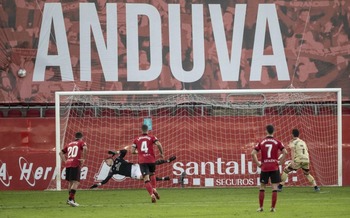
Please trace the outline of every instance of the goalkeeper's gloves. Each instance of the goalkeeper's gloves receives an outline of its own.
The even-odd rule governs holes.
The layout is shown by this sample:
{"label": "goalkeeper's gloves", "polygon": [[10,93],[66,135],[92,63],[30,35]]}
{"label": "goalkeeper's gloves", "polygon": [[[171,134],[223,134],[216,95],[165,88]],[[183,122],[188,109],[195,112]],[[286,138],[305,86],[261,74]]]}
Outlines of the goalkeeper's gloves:
{"label": "goalkeeper's gloves", "polygon": [[157,159],[159,160],[156,160],[155,164],[158,165],[166,163],[168,161],[161,159]]}
{"label": "goalkeeper's gloves", "polygon": [[167,160],[160,159],[156,160],[155,164],[158,165],[166,163],[169,163],[175,160],[176,158],[176,156],[172,156]]}
{"label": "goalkeeper's gloves", "polygon": [[89,188],[92,189],[96,188],[101,185],[101,183],[98,183],[93,185]]}
{"label": "goalkeeper's gloves", "polygon": [[175,160],[176,158],[176,156],[172,156],[166,161],[170,163],[171,162]]}
{"label": "goalkeeper's gloves", "polygon": [[113,155],[116,155],[116,152],[110,150],[109,149],[108,154],[115,156]]}
{"label": "goalkeeper's gloves", "polygon": [[169,181],[170,179],[170,177],[168,176],[164,177],[156,177],[156,181]]}

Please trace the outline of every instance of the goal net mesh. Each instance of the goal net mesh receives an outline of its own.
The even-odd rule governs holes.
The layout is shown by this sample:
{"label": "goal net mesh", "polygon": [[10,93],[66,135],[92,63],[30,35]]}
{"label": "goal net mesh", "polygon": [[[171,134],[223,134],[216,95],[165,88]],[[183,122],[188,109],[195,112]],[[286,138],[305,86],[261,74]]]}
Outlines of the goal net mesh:
{"label": "goal net mesh", "polygon": [[[177,159],[171,163],[157,166],[156,176],[161,177],[169,176],[171,180],[158,182],[156,187],[230,187],[255,186],[259,184],[259,169],[252,161],[251,152],[255,144],[266,135],[265,126],[272,123],[275,127],[275,137],[284,143],[286,147],[292,138],[291,130],[297,127],[300,131],[300,137],[308,144],[311,161],[310,173],[314,176],[320,186],[338,185],[337,138],[337,97],[335,92],[310,93],[304,92],[272,93],[252,93],[242,94],[233,92],[229,93],[207,94],[196,93],[184,94],[166,94],[160,93],[127,95],[120,93],[112,95],[94,95],[90,93],[60,97],[60,124],[61,148],[74,139],[75,132],[81,131],[88,146],[88,152],[86,164],[82,169],[80,188],[88,188],[93,184],[102,180],[107,176],[109,167],[102,162],[108,157],[107,150],[118,150],[131,145],[134,138],[141,134],[141,124],[146,123],[151,127],[150,134],[155,135],[163,145],[166,158],[176,154]],[[122,176],[116,174],[110,181],[100,188],[143,188],[143,182]],[[289,186],[310,186],[303,173],[299,171],[290,173],[286,185]],[[132,155],[129,149],[126,159],[137,164],[137,155]],[[68,184],[64,180],[64,168],[61,173],[62,189],[66,188]],[[288,148],[287,164],[290,159],[290,149]],[[55,182],[51,182],[49,188],[55,188]],[[155,152],[158,158],[159,153],[155,147]]]}

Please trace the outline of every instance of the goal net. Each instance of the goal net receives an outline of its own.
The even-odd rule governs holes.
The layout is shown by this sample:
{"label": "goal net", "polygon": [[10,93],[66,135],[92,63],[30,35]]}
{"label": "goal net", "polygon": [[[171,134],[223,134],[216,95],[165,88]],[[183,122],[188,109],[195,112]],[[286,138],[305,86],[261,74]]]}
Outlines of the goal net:
{"label": "goal net", "polygon": [[[265,126],[272,123],[275,127],[275,137],[283,142],[286,147],[292,138],[291,130],[297,127],[300,131],[300,137],[307,142],[311,160],[311,172],[320,186],[341,185],[341,89],[281,89],[279,90],[248,90],[156,91],[56,92],[56,145],[57,173],[56,180],[50,183],[50,189],[65,189],[67,185],[58,153],[64,145],[73,140],[75,132],[81,131],[88,146],[88,152],[86,164],[82,169],[80,188],[88,188],[94,183],[102,181],[107,175],[109,167],[102,161],[109,156],[107,150],[118,150],[131,145],[134,138],[141,134],[141,124],[146,123],[150,128],[150,134],[155,135],[163,145],[166,158],[176,154],[176,161],[157,166],[156,176],[161,177],[170,176],[170,181],[159,181],[156,187],[238,187],[259,185],[259,169],[252,161],[251,152],[255,144],[266,135]],[[115,175],[110,181],[100,188],[142,188],[144,182],[119,175]],[[289,174],[287,186],[308,186],[309,184],[302,172],[294,172]],[[137,155],[132,155],[129,149],[126,159],[137,164]],[[287,162],[291,159],[289,151]],[[155,148],[157,158],[159,153]]]}

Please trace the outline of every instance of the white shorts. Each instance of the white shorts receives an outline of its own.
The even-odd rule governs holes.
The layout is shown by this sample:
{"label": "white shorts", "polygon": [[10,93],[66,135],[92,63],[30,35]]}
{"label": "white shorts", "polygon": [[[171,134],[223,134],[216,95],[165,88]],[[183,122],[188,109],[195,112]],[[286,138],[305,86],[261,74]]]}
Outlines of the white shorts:
{"label": "white shorts", "polygon": [[136,179],[142,179],[142,175],[141,173],[139,164],[133,164],[131,170],[131,178]]}

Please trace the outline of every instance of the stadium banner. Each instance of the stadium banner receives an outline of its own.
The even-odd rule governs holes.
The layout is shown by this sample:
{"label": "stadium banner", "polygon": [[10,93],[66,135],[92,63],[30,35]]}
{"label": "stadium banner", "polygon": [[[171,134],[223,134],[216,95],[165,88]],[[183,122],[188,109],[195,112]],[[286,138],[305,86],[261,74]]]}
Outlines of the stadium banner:
{"label": "stadium banner", "polygon": [[94,1],[24,1],[1,1],[0,9],[0,103],[53,103],[55,91],[90,90],[152,90],[203,89],[262,89],[294,87],[299,88],[342,88],[344,101],[350,99],[349,73],[350,1],[269,1],[261,0],[251,1],[217,0],[203,1],[199,0],[187,1],[144,0],[135,2],[130,0]]}
{"label": "stadium banner", "polygon": [[[55,182],[55,136],[46,129],[54,127],[54,118],[29,118],[23,119],[1,119],[0,133],[3,137],[0,149],[0,190],[42,190],[54,188]],[[258,185],[258,169],[252,162],[250,153],[254,146],[237,146],[233,149],[211,148],[199,148],[200,153],[196,148],[195,152],[185,145],[190,143],[179,143],[173,147],[167,142],[165,138],[161,138],[165,151],[167,155],[175,154],[177,158],[174,162],[157,167],[157,177],[170,176],[170,181],[157,182],[157,186],[162,188],[173,187],[254,187]],[[88,154],[86,165],[82,167],[81,182],[80,188],[87,189],[94,183],[102,181],[107,175],[109,169],[103,161],[107,156],[107,150],[114,147],[103,143],[98,146],[93,146],[95,142],[87,135],[86,140],[88,144]],[[115,176],[101,188],[143,188],[143,182],[115,174]],[[343,186],[350,186],[350,176],[346,171],[350,166],[349,158],[350,152],[350,134],[344,134],[343,143],[343,157],[342,162],[343,166]],[[320,172],[314,172],[312,163],[311,168],[316,178],[321,177],[331,177],[335,172],[327,170]],[[302,172],[292,174],[293,185],[300,185],[299,179],[303,178]],[[67,186],[64,167],[60,173],[64,190]],[[344,126],[350,126],[350,116],[343,116]],[[127,154],[127,160],[137,162],[137,155]],[[330,146],[326,146],[324,149],[330,152]],[[180,139],[185,140],[196,141],[192,139]],[[323,157],[317,157],[319,162]],[[314,151],[310,150],[311,156]]]}

